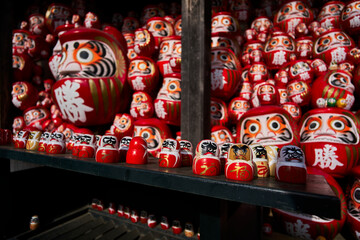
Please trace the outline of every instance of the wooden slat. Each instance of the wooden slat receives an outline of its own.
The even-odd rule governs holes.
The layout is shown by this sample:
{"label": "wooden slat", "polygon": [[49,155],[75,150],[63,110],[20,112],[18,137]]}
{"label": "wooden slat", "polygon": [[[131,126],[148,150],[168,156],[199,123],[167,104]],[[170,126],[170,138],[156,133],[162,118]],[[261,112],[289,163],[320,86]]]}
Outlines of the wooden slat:
{"label": "wooden slat", "polygon": [[112,230],[110,231],[109,231],[99,238],[96,240],[112,240],[117,238],[123,235],[127,232],[127,229],[125,225],[123,224],[119,226],[118,226]]}
{"label": "wooden slat", "polygon": [[211,1],[203,0],[182,0],[182,47],[181,86],[181,137],[190,141],[195,147],[201,140],[210,138],[210,84],[211,54],[211,43],[210,45],[211,33],[210,29],[211,21]]}
{"label": "wooden slat", "polygon": [[53,239],[61,235],[71,231],[78,228],[83,225],[94,220],[94,218],[91,214],[87,213],[63,224],[57,226],[36,236],[31,238],[31,239],[35,239],[39,240],[43,239],[46,240]]}
{"label": "wooden slat", "polygon": [[75,239],[79,240],[83,240],[96,239],[101,236],[108,231],[109,231],[115,227],[115,225],[113,221],[108,221],[103,224],[94,228],[90,231],[89,231],[85,234]]}
{"label": "wooden slat", "polygon": [[81,236],[91,229],[101,225],[105,222],[104,221],[102,218],[98,218],[93,221],[87,223],[75,229],[74,230],[62,235],[55,239],[58,240],[67,240],[74,239]]}
{"label": "wooden slat", "polygon": [[136,229],[134,229],[128,233],[124,235],[117,239],[120,240],[133,240],[137,239],[140,235],[140,232]]}

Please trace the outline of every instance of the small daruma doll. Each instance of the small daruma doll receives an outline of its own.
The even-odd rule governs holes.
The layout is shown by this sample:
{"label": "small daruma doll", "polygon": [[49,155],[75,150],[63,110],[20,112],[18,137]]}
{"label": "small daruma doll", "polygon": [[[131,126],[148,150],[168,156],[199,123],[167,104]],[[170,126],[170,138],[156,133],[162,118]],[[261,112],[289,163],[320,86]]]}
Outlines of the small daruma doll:
{"label": "small daruma doll", "polygon": [[219,157],[219,150],[217,145],[214,141],[210,140],[203,140],[198,143],[196,150],[195,157],[193,163],[192,170],[193,168],[193,173],[198,175],[215,176],[220,174],[221,166],[220,160]]}
{"label": "small daruma doll", "polygon": [[121,33],[112,27],[105,27],[104,31],[92,28],[78,28],[67,31],[58,37],[62,46],[62,55],[59,66],[60,80],[54,84],[52,93],[55,102],[59,108],[64,119],[78,126],[88,126],[105,124],[113,121],[115,114],[122,111],[127,106],[129,98],[127,89],[128,87],[126,82],[128,66],[127,58],[125,54],[126,44]]}
{"label": "small daruma doll", "polygon": [[50,114],[48,110],[46,108],[42,107],[38,107],[34,106],[36,107],[31,107],[25,110],[24,113],[24,117],[25,123],[27,127],[31,127],[35,128],[39,130],[43,130],[43,124],[46,120],[50,118]]}
{"label": "small daruma doll", "polygon": [[154,112],[154,106],[153,101],[151,96],[145,92],[140,91],[133,93],[133,99],[131,103],[130,112],[131,115],[135,120],[140,119],[150,118],[153,116]]}
{"label": "small daruma doll", "polygon": [[242,115],[239,122],[237,126],[237,136],[238,142],[249,145],[252,144],[261,144],[265,146],[269,145],[273,145],[281,148],[283,146],[291,144],[294,145],[298,145],[299,141],[298,131],[297,126],[288,112],[280,107],[276,106],[262,106],[257,108],[251,109]]}
{"label": "small daruma doll", "polygon": [[191,142],[187,140],[181,140],[179,141],[180,147],[180,154],[182,163],[181,165],[185,167],[192,166],[194,155],[193,150],[193,146]]}
{"label": "small daruma doll", "polygon": [[212,126],[219,125],[225,126],[227,125],[229,120],[229,116],[227,108],[227,106],[224,101],[221,100],[216,98],[211,98],[210,109],[211,124]]}
{"label": "small daruma doll", "polygon": [[244,113],[250,109],[250,104],[247,99],[246,99],[242,97],[234,97],[230,102],[228,106],[229,118],[230,123],[232,124],[236,124],[237,122]]}
{"label": "small daruma doll", "polygon": [[31,83],[27,82],[16,82],[12,84],[12,90],[11,95],[12,93],[12,103],[13,103],[15,107],[19,108],[20,110],[24,110],[35,105],[35,104],[38,99],[38,92],[34,86]]}
{"label": "small daruma doll", "polygon": [[118,150],[119,147],[118,140],[114,135],[106,135],[106,134],[101,137],[99,145],[96,151],[96,155],[95,156],[96,162],[107,163],[115,163],[119,161],[119,157]]}
{"label": "small daruma doll", "polygon": [[343,2],[339,1],[329,1],[322,6],[322,8],[317,16],[317,20],[320,24],[322,28],[326,29],[333,28],[340,28],[340,16],[345,5]]}
{"label": "small daruma doll", "polygon": [[166,37],[171,36],[175,34],[174,26],[168,21],[163,17],[152,17],[147,21],[146,26],[147,30],[152,33],[155,39],[155,48],[158,49],[163,38]]}
{"label": "small daruma doll", "polygon": [[220,145],[227,142],[232,143],[234,142],[234,140],[230,131],[227,127],[223,126],[213,126],[211,130],[211,140],[213,140],[218,145]]}
{"label": "small daruma doll", "polygon": [[110,132],[115,135],[118,139],[122,139],[125,136],[131,136],[133,135],[134,127],[134,121],[130,114],[125,113],[123,114],[116,114],[115,117],[113,124],[110,128]]}
{"label": "small daruma doll", "polygon": [[292,37],[291,38],[288,34],[281,32],[277,32],[272,34],[265,44],[264,51],[264,58],[267,65],[270,70],[277,70],[290,61],[290,57],[292,53],[295,53],[295,43]]}
{"label": "small daruma doll", "polygon": [[243,181],[250,181],[254,179],[255,175],[256,167],[253,161],[253,156],[250,147],[244,144],[233,144],[228,151],[228,157],[225,166],[225,174],[226,178],[234,180]]}
{"label": "small daruma doll", "polygon": [[46,153],[55,154],[61,154],[65,153],[66,149],[65,138],[64,134],[60,132],[53,132],[50,136],[49,141],[46,147]]}
{"label": "small daruma doll", "polygon": [[148,161],[148,152],[147,143],[145,139],[139,136],[136,136],[131,139],[129,144],[128,145],[128,149],[126,153],[126,163],[131,164],[146,164]]}
{"label": "small daruma doll", "polygon": [[359,121],[351,111],[338,108],[319,108],[317,109],[313,109],[304,114],[300,123],[300,144],[306,155],[306,162],[308,166],[312,166],[318,168],[335,177],[343,177],[347,175],[353,167],[357,165],[359,150]]}
{"label": "small daruma doll", "polygon": [[312,107],[314,108],[318,107],[317,102],[319,98],[330,99],[328,98],[333,98],[337,101],[343,99],[345,102],[343,109],[350,110],[353,105],[355,101],[354,90],[356,89],[352,83],[352,75],[348,71],[338,70],[332,70],[316,79],[312,86],[314,90],[312,94],[311,103]]}
{"label": "small daruma doll", "polygon": [[159,165],[160,167],[173,168],[181,167],[180,147],[180,146],[179,142],[175,139],[170,138],[163,140],[161,151],[159,154]]}
{"label": "small daruma doll", "polygon": [[314,16],[312,11],[305,3],[305,1],[297,0],[299,1],[288,1],[283,4],[280,8],[278,12],[274,15],[274,25],[275,27],[279,27],[282,31],[284,31],[288,33],[295,33],[295,29],[299,23],[305,23],[306,25],[310,24],[313,20]]}
{"label": "small daruma doll", "polygon": [[345,62],[347,54],[351,49],[355,47],[354,42],[351,37],[347,35],[344,31],[337,29],[332,29],[321,34],[316,40],[314,44],[314,50],[313,48],[314,57],[322,59],[328,66],[331,63],[335,63],[339,64]]}
{"label": "small daruma doll", "polygon": [[134,137],[139,136],[143,138],[144,138],[147,143],[148,151],[153,157],[158,157],[158,154],[161,150],[162,143],[165,139],[170,138],[172,138],[171,132],[169,128],[165,123],[158,119],[154,118],[150,118],[148,119],[143,119],[137,120],[134,124]]}
{"label": "small daruma doll", "polygon": [[305,155],[303,151],[297,146],[289,145],[281,148],[279,155],[278,161],[277,162],[275,176],[278,181],[293,183],[298,183],[305,184],[307,175],[305,160]]}
{"label": "small daruma doll", "polygon": [[211,32],[214,33],[222,32],[232,36],[237,35],[240,30],[239,24],[237,19],[229,12],[220,12],[218,13],[213,15],[211,21]]}
{"label": "small daruma doll", "polygon": [[132,59],[130,63],[128,74],[128,81],[131,88],[135,91],[143,91],[150,94],[158,87],[159,73],[158,68],[154,60],[147,57],[139,56]]}
{"label": "small daruma doll", "polygon": [[341,13],[340,20],[340,24],[342,29],[343,29],[348,33],[355,36],[359,35],[360,25],[360,19],[359,21],[360,13],[360,1],[356,0],[351,0],[353,1],[348,1]]}
{"label": "small daruma doll", "polygon": [[182,52],[181,43],[181,37],[179,36],[168,36],[170,37],[166,37],[162,38],[160,45],[158,58],[157,63],[160,73],[161,73],[163,77],[164,75],[176,72],[180,73],[181,69],[181,50]]}
{"label": "small daruma doll", "polygon": [[34,130],[36,131],[30,131],[29,137],[26,143],[26,149],[29,150],[36,151],[38,149],[39,145],[39,141],[42,134],[42,132],[38,130]]}
{"label": "small daruma doll", "polygon": [[145,28],[138,28],[137,30],[136,28],[134,35],[135,35],[134,44],[134,50],[139,56],[150,57],[152,56],[155,51],[155,40],[151,32],[149,31]]}
{"label": "small daruma doll", "polygon": [[181,75],[177,73],[169,74],[164,76],[163,84],[161,88],[158,93],[157,97],[154,102],[156,116],[160,119],[166,123],[171,125],[180,126],[181,110]]}
{"label": "small daruma doll", "polygon": [[241,77],[241,66],[240,62],[234,53],[230,49],[226,48],[212,48],[211,53],[211,96],[225,100],[227,100],[233,96],[239,88]]}

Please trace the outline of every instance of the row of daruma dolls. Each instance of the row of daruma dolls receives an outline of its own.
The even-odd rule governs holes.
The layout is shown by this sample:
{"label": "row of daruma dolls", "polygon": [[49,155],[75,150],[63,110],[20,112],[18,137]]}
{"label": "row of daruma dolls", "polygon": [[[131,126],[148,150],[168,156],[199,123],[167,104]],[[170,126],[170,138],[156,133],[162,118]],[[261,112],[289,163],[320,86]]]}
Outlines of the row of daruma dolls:
{"label": "row of daruma dolls", "polygon": [[[208,139],[200,141],[197,145],[195,155],[193,153],[193,147],[190,141],[167,138],[162,143],[161,150],[158,155],[158,163],[160,167],[169,168],[188,167],[192,166],[193,173],[198,175],[213,176],[220,175],[224,170],[226,178],[242,181],[250,181],[257,177],[265,177],[274,176],[280,181],[299,183],[306,183],[306,169],[304,152],[298,146],[292,145],[285,146],[280,149],[276,146],[266,146],[259,144],[224,143],[218,145],[215,141]],[[43,152],[50,154],[63,154],[67,152],[76,157],[83,158],[95,158],[97,162],[108,163],[125,162],[129,164],[147,164],[149,160],[148,143],[143,137],[139,136],[132,137],[128,136],[124,136],[119,142],[117,136],[110,134],[100,135],[96,135],[84,132],[76,134],[70,141],[66,143],[64,134],[60,132],[42,132],[38,130],[20,130],[13,138],[15,148],[25,148],[29,150]]]}
{"label": "row of daruma dolls", "polygon": [[[116,213],[118,217],[122,217],[129,220],[134,223],[138,223],[147,224],[149,228],[154,228],[158,226],[158,222],[157,218],[155,214],[148,214],[148,212],[143,209],[140,213],[135,209],[131,209],[127,206],[119,204],[117,210],[115,204],[116,203],[111,202],[107,210],[110,214],[115,215]],[[169,230],[171,229],[173,234],[179,234],[183,233],[187,237],[193,237],[195,234],[193,224],[190,222],[186,222],[183,229],[181,222],[177,219],[174,219],[170,224],[167,216],[161,216],[160,224],[161,230]],[[105,209],[103,201],[94,198],[91,204],[92,209],[100,211],[104,211]],[[200,237],[200,233],[198,232],[197,236]]]}

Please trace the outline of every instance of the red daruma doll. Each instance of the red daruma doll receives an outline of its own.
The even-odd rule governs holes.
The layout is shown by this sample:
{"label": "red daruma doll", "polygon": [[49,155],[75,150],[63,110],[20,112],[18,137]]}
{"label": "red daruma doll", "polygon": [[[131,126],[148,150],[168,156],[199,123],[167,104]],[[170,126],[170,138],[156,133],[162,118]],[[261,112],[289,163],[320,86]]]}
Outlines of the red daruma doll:
{"label": "red daruma doll", "polygon": [[241,76],[241,66],[240,62],[234,53],[234,52],[227,48],[212,48],[211,63],[211,95],[216,98],[227,100],[233,96],[239,88]]}
{"label": "red daruma doll", "polygon": [[103,135],[100,140],[100,141],[99,145],[97,149],[95,158],[97,162],[108,163],[115,163],[119,161],[118,146],[118,139],[113,135]]}
{"label": "red daruma doll", "polygon": [[359,153],[359,121],[351,111],[338,108],[322,108],[318,109],[313,109],[305,113],[302,118],[300,124],[300,144],[306,155],[306,162],[308,166],[312,166],[320,169],[334,177],[343,177],[347,175],[353,167],[357,165]]}
{"label": "red daruma doll", "polygon": [[161,88],[158,93],[157,97],[154,102],[156,116],[163,121],[168,124],[178,126],[180,125],[181,111],[181,75],[177,73],[172,74],[168,74],[164,76],[163,84]]}
{"label": "red daruma doll", "polygon": [[217,145],[214,141],[210,140],[203,140],[198,143],[196,150],[195,157],[193,163],[192,170],[193,168],[193,173],[198,175],[215,176],[220,174],[221,167],[221,163],[220,163],[218,146]]}
{"label": "red daruma doll", "polygon": [[292,53],[295,53],[295,43],[292,37],[291,38],[288,34],[281,32],[277,32],[272,34],[265,44],[264,51],[264,58],[267,65],[268,69],[272,70],[276,70],[279,69],[284,66],[284,64],[288,63],[290,61],[290,57]]}
{"label": "red daruma doll", "polygon": [[128,103],[129,99],[126,82],[128,66],[127,58],[125,54],[126,44],[121,33],[112,27],[105,27],[105,31],[89,28],[78,28],[67,31],[58,37],[62,46],[62,55],[59,67],[60,79],[54,84],[52,93],[55,102],[59,108],[64,119],[78,126],[99,125],[109,123],[114,119],[115,114],[122,111]]}
{"label": "red daruma doll", "polygon": [[295,33],[295,29],[298,24],[301,23],[305,23],[306,25],[310,24],[313,20],[313,13],[311,9],[305,4],[305,1],[301,1],[299,0],[297,1],[288,1],[283,4],[275,15],[274,18],[274,25],[275,27],[279,27],[282,31],[289,33]]}
{"label": "red daruma doll", "polygon": [[148,158],[147,143],[145,139],[139,136],[137,136],[132,138],[129,145],[129,149],[127,150],[126,159],[126,163],[131,164],[145,164],[148,162]]}
{"label": "red daruma doll", "polygon": [[180,146],[179,142],[175,139],[169,138],[165,140],[164,139],[162,146],[161,151],[159,155],[159,166],[161,167],[174,168],[181,167],[180,147]]}
{"label": "red daruma doll", "polygon": [[252,144],[273,145],[280,148],[286,145],[298,145],[299,141],[298,131],[296,123],[287,111],[277,106],[262,106],[260,107],[251,109],[242,115],[237,126],[237,136],[238,142],[249,145]]}
{"label": "red daruma doll", "polygon": [[138,57],[131,59],[128,75],[128,81],[131,87],[135,91],[142,91],[150,94],[158,87],[159,73],[158,68],[154,60],[148,57],[138,56]]}

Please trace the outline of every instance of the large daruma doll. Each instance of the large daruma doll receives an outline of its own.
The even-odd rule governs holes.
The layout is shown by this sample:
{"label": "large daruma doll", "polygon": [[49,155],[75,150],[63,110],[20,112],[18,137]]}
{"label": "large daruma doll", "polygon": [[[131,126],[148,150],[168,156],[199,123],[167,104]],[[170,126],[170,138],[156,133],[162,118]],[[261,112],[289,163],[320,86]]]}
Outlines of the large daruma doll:
{"label": "large daruma doll", "polygon": [[121,112],[128,102],[128,96],[126,96],[126,82],[128,63],[125,51],[126,46],[123,46],[121,33],[111,28],[107,28],[103,31],[96,29],[82,28],[78,28],[66,32],[60,35],[59,39],[62,46],[62,55],[59,66],[60,80],[55,83],[53,89],[53,97],[61,112],[64,119],[78,126],[100,125],[112,122],[116,113]]}
{"label": "large daruma doll", "polygon": [[255,108],[249,110],[241,116],[237,126],[237,136],[238,142],[249,145],[252,144],[261,144],[265,146],[270,145],[280,147],[287,145],[299,145],[299,139],[297,127],[295,122],[288,112],[280,107],[276,106],[263,106]]}
{"label": "large daruma doll", "polygon": [[300,124],[300,144],[305,153],[307,165],[315,167],[320,169],[334,177],[343,177],[348,174],[351,169],[356,165],[359,157],[359,121],[351,111],[338,108],[321,108],[317,109],[313,109],[304,114]]}

